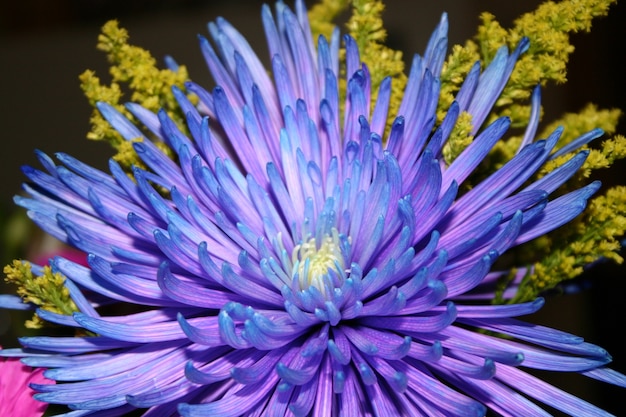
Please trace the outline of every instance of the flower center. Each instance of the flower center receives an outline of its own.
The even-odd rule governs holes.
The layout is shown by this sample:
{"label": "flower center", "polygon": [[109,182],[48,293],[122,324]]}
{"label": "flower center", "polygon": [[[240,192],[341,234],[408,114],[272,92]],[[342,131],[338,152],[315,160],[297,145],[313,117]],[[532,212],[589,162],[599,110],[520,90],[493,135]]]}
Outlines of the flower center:
{"label": "flower center", "polygon": [[345,279],[345,263],[343,254],[341,248],[341,241],[338,233],[336,229],[332,229],[331,234],[323,237],[319,242],[314,238],[310,238],[308,241],[296,246],[293,251],[292,257],[293,265],[292,276],[298,279],[301,290],[305,290],[313,286],[325,295],[329,294],[333,288],[340,287]]}

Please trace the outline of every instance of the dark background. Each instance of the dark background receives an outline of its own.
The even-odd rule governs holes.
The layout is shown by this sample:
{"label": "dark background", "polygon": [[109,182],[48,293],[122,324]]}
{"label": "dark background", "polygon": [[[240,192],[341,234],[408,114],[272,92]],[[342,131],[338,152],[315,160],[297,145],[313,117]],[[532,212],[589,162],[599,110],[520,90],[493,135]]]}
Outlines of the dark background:
{"label": "dark background", "polygon": [[[223,15],[244,34],[262,57],[267,55],[259,16],[261,1],[137,0],[55,0],[6,0],[0,6],[0,140],[2,144],[0,171],[0,216],[5,219],[16,214],[11,199],[23,180],[19,166],[34,163],[33,148],[50,153],[64,151],[103,169],[111,152],[107,145],[85,140],[91,110],[79,88],[78,75],[86,69],[93,69],[103,78],[108,77],[105,56],[95,49],[99,29],[108,19],[117,18],[130,33],[131,43],[149,49],[157,59],[169,54],[187,66],[192,79],[203,84],[212,84],[198,48],[195,34],[206,33],[205,23]],[[543,120],[547,122],[567,111],[578,111],[590,100],[603,108],[626,108],[624,72],[626,7],[624,3],[612,7],[609,17],[597,20],[591,33],[573,35],[576,50],[571,59],[567,84],[559,86],[551,85],[543,90],[545,115]],[[584,336],[589,341],[605,347],[614,357],[613,368],[626,372],[626,345],[623,338],[626,291],[624,268],[604,263],[591,271],[593,286],[584,293],[549,298],[544,308],[533,320]],[[415,51],[421,53],[431,32],[443,11],[448,11],[450,26],[450,45],[463,42],[474,35],[479,13],[486,10],[496,15],[504,27],[509,27],[515,17],[536,7],[539,1],[507,2],[495,0],[448,0],[430,3],[388,0],[384,17],[390,44],[403,52],[408,60]],[[603,407],[620,416],[626,391],[573,375],[554,379],[558,385]],[[19,331],[6,315],[0,315],[0,342],[6,346],[14,344],[6,335]],[[605,184],[625,183],[623,162],[609,173],[600,174]],[[7,260],[9,246],[5,245],[1,252],[3,265]],[[626,133],[626,124],[622,121],[619,132]]]}

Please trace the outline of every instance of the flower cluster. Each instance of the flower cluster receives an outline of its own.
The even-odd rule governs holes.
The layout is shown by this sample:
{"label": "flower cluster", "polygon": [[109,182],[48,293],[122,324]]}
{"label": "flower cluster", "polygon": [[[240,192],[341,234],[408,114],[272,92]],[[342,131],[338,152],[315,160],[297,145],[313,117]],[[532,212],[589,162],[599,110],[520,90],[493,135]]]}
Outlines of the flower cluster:
{"label": "flower cluster", "polygon": [[[296,1],[295,12],[281,2],[261,12],[271,58],[269,73],[244,38],[223,18],[210,25],[213,44],[201,36],[199,45],[217,85],[211,92],[191,80],[172,91],[185,120],[129,102],[124,111],[107,102],[97,102],[99,113],[133,149],[140,161],[128,171],[113,159],[106,174],[62,153],[53,158],[37,153],[44,170],[25,167],[27,196],[15,200],[44,231],[88,254],[88,267],[59,256],[50,261],[53,274],[61,274],[75,312],[71,315],[40,308],[36,314],[45,321],[79,329],[84,337],[21,337],[22,349],[6,349],[0,355],[21,357],[28,366],[47,368],[44,375],[58,383],[34,383],[38,401],[69,406],[68,416],[99,415],[114,416],[145,408],[145,415],[188,416],[484,415],[489,409],[504,415],[546,415],[538,403],[578,416],[606,415],[602,410],[527,373],[525,369],[573,372],[626,387],[626,377],[606,367],[611,360],[607,351],[572,335],[517,319],[540,309],[544,299],[491,306],[497,281],[505,272],[491,271],[495,261],[508,250],[554,230],[578,216],[601,184],[595,181],[562,194],[555,192],[583,166],[590,151],[579,148],[603,133],[598,128],[583,134],[569,145],[559,148],[560,127],[538,140],[540,88],[533,89],[531,116],[517,151],[503,166],[469,189],[462,186],[510,129],[510,117],[488,118],[522,55],[529,49],[529,38],[520,38],[514,48],[500,47],[487,65],[474,64],[439,121],[441,75],[447,51],[447,15],[442,16],[422,56],[415,56],[397,112],[390,114],[393,79],[384,77],[375,89],[354,37],[333,34],[313,40],[303,1]],[[470,115],[473,140],[451,161],[443,156],[445,145],[462,114]],[[534,176],[550,161],[566,155],[564,162],[539,178]],[[345,67],[340,66],[341,45],[345,51]]]}

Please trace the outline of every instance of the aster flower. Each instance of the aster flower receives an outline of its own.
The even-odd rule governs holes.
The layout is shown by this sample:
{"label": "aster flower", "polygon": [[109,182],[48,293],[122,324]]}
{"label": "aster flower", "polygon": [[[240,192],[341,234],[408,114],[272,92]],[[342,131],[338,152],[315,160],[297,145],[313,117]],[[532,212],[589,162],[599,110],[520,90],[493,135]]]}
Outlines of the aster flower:
{"label": "aster flower", "polygon": [[[512,52],[503,47],[486,67],[474,65],[442,122],[436,125],[441,71],[447,47],[447,18],[444,14],[424,53],[414,59],[398,115],[388,115],[392,80],[384,79],[371,106],[372,82],[353,39],[335,31],[330,39],[320,37],[315,46],[302,1],[296,1],[295,13],[282,3],[261,12],[271,58],[271,76],[243,37],[223,18],[210,26],[216,49],[202,36],[199,44],[218,86],[210,92],[192,81],[185,88],[200,99],[196,106],[176,87],[173,92],[186,118],[187,135],[164,111],[154,113],[132,102],[127,108],[148,131],[175,152],[174,159],[166,155],[138,127],[108,103],[97,104],[102,116],[132,145],[145,166],[132,168],[132,178],[113,160],[108,175],[64,154],[55,155],[60,164],[38,152],[44,171],[28,167],[23,170],[32,183],[23,186],[29,196],[15,199],[46,232],[88,254],[88,268],[59,256],[50,264],[66,278],[65,284],[79,312],[69,316],[38,309],[43,320],[92,332],[90,337],[21,337],[24,349],[2,351],[4,356],[20,356],[30,366],[50,368],[44,374],[58,384],[33,383],[39,401],[70,406],[70,415],[119,415],[146,408],[145,415],[223,416],[286,415],[484,415],[488,408],[504,415],[547,415],[538,403],[578,416],[606,415],[604,411],[527,373],[526,368],[578,373],[626,387],[626,377],[605,367],[612,360],[606,351],[575,336],[518,320],[542,307],[543,299],[508,305],[489,305],[495,281],[502,273],[490,269],[506,250],[549,232],[578,216],[600,184],[595,182],[561,196],[551,195],[582,166],[588,152],[575,149],[602,134],[594,129],[569,147],[555,150],[561,129],[537,141],[539,88],[532,97],[534,111],[519,151],[508,163],[466,193],[458,189],[510,127],[508,118],[485,122],[529,40],[523,38]],[[462,111],[471,115],[475,139],[451,164],[443,163],[442,149]],[[548,160],[571,152],[570,160],[537,181],[528,181]],[[345,101],[341,105],[339,51],[342,40],[346,58]],[[110,315],[99,306],[125,304],[126,315]]]}
{"label": "aster flower", "polygon": [[46,403],[35,400],[32,396],[36,393],[28,386],[32,383],[42,384],[47,383],[53,383],[43,376],[44,369],[33,369],[20,363],[20,361],[15,359],[0,359],[0,415],[15,417],[39,417],[43,415],[47,407]]}

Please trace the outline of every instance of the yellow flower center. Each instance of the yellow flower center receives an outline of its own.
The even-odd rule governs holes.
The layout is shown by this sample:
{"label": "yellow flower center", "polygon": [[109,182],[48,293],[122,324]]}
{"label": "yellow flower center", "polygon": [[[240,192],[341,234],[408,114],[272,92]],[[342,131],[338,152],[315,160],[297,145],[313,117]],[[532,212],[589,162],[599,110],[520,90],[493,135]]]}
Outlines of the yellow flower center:
{"label": "yellow flower center", "polygon": [[341,244],[337,230],[333,229],[330,235],[325,235],[318,243],[314,237],[295,247],[292,254],[292,259],[293,265],[292,276],[297,276],[299,281],[300,289],[305,290],[312,286],[316,287],[321,293],[325,295],[334,288],[341,285],[340,279],[345,273],[345,264],[341,248]]}

